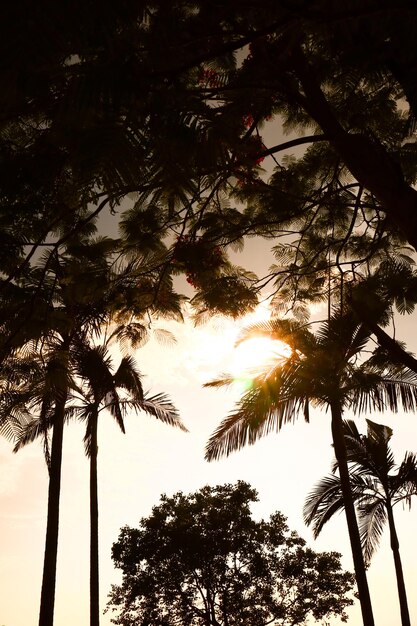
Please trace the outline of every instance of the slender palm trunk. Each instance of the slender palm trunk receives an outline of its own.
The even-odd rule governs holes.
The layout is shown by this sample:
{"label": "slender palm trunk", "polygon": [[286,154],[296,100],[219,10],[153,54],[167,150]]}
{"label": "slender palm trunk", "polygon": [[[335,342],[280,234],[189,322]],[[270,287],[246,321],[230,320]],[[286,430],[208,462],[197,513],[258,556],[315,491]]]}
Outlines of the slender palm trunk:
{"label": "slender palm trunk", "polygon": [[397,586],[399,598],[401,617],[402,626],[411,626],[406,591],[402,566],[399,549],[399,543],[394,522],[393,512],[392,507],[390,502],[387,502],[387,513],[390,535],[390,542],[394,560],[397,582]]}
{"label": "slender palm trunk", "polygon": [[340,404],[337,400],[331,403],[331,412],[332,418],[331,423],[334,448],[339,470],[341,487],[353,559],[356,579],[364,626],[374,626],[374,619],[366,573],[357,521],[352,494],[348,469],[346,451],[343,429],[342,412]]}
{"label": "slender palm trunk", "polygon": [[53,626],[53,622],[55,595],[58,541],[59,519],[59,510],[61,479],[62,451],[65,408],[67,397],[67,392],[57,402],[55,412],[52,438],[50,471],[48,496],[47,522],[41,597],[39,619],[39,626]]}
{"label": "slender palm trunk", "polygon": [[97,475],[97,455],[98,451],[97,442],[97,433],[98,415],[96,410],[91,419],[91,440],[90,463],[90,626],[99,626],[99,564],[98,543],[99,539],[98,534],[98,498]]}

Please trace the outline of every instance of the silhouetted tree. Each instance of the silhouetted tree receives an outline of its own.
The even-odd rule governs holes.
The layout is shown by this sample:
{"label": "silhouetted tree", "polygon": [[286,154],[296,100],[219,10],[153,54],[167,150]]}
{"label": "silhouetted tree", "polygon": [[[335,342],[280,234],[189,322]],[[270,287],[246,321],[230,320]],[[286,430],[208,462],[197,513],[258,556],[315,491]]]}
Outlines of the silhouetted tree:
{"label": "silhouetted tree", "polygon": [[[411,496],[417,494],[417,460],[415,454],[407,453],[396,471],[396,466],[389,442],[392,435],[392,428],[367,420],[368,428],[366,436],[360,434],[355,423],[351,420],[345,420],[343,426],[353,498],[358,512],[362,547],[366,564],[369,564],[373,554],[379,543],[384,525],[388,521],[391,547],[395,566],[402,621],[403,626],[411,626],[404,578],[399,549],[399,542],[393,516],[393,506],[399,502],[410,502]],[[344,506],[339,477],[333,474],[322,479],[313,489],[306,500],[304,508],[304,517],[306,524],[312,525],[314,537],[318,536],[327,521]]]}
{"label": "silhouetted tree", "polygon": [[[151,289],[151,296],[138,286],[137,267],[141,257],[136,259],[136,265],[119,268],[114,264],[117,247],[114,241],[104,238],[93,239],[87,236],[67,242],[66,251],[59,255],[48,251],[36,267],[26,271],[19,285],[24,294],[15,304],[15,312],[6,328],[15,352],[6,363],[14,363],[19,371],[22,354],[33,361],[33,375],[17,380],[2,399],[0,409],[3,416],[19,419],[22,426],[16,449],[32,441],[40,435],[44,435],[50,476],[45,552],[39,623],[43,626],[52,626],[54,606],[59,520],[59,507],[63,433],[67,404],[71,394],[78,386],[74,376],[79,345],[100,334],[105,323],[116,317],[125,320],[119,332],[137,342],[143,325],[136,322],[136,315],[151,314],[158,302],[157,290]],[[169,281],[161,281],[161,291],[165,300],[160,312],[165,315],[180,315],[180,303]],[[52,439],[50,448],[48,441],[48,430],[52,428]],[[142,267],[142,280],[148,269],[144,261]],[[30,309],[29,317],[23,305]]]}
{"label": "silhouetted tree", "polygon": [[76,346],[75,371],[80,380],[82,405],[71,404],[67,411],[70,415],[86,421],[85,448],[90,460],[90,609],[90,626],[99,626],[99,548],[97,473],[97,456],[98,452],[97,435],[99,416],[102,411],[109,412],[116,421],[122,432],[125,433],[124,418],[127,412],[144,412],[170,425],[185,429],[173,404],[165,394],[150,396],[144,392],[140,374],[133,357],[123,357],[116,371],[112,371],[112,360],[106,345],[91,347],[84,344]]}
{"label": "silhouetted tree", "polygon": [[[71,390],[75,384],[73,373],[73,351],[76,342],[99,329],[108,314],[108,303],[110,285],[108,263],[102,259],[103,248],[102,241],[95,244],[90,240],[85,248],[89,254],[76,256],[69,254],[64,257],[48,257],[31,271],[23,284],[26,289],[27,305],[35,307],[30,317],[30,324],[25,325],[22,338],[21,322],[25,315],[24,309],[20,308],[14,325],[17,329],[15,339],[23,342],[13,359],[19,368],[20,353],[28,353],[35,366],[33,376],[17,382],[1,404],[2,414],[17,416],[27,424],[18,437],[17,449],[52,428],[51,448],[45,438],[49,475],[48,506],[43,575],[39,623],[44,626],[53,624],[59,520],[59,506],[61,479],[62,447],[66,405]],[[38,275],[43,273],[41,290],[38,281]],[[95,251],[96,261],[90,260]]]}
{"label": "silhouetted tree", "polygon": [[[293,420],[301,413],[308,419],[309,402],[318,407],[330,408],[332,437],[338,466],[345,510],[364,624],[373,624],[373,616],[349,476],[345,444],[343,434],[343,409],[350,408],[356,412],[381,411],[387,408],[396,411],[401,404],[405,410],[414,410],[417,402],[417,384],[415,376],[406,371],[391,373],[386,365],[379,367],[371,358],[358,365],[357,359],[369,340],[370,333],[357,319],[350,310],[336,313],[313,334],[306,325],[295,322],[277,320],[251,327],[243,336],[264,335],[287,342],[291,348],[291,354],[279,360],[262,373],[253,378],[251,386],[240,399],[236,408],[220,425],[212,435],[207,445],[206,458],[212,460],[217,459],[256,441],[273,430],[280,430],[283,424]],[[211,382],[208,386],[219,386],[233,383],[233,378],[226,376],[219,380]]]}
{"label": "silhouetted tree", "polygon": [[141,520],[138,528],[124,527],[112,550],[114,564],[123,571],[122,584],[113,586],[108,607],[117,613],[113,620],[117,625],[152,624],[169,626],[180,623],[190,626],[236,626],[250,622],[256,626],[270,624],[304,624],[312,618],[317,620],[335,615],[345,619],[345,608],[353,602],[348,595],[353,583],[353,576],[341,570],[339,556],[335,553],[314,553],[295,532],[289,531],[283,515],[277,512],[267,520],[256,521],[251,517],[250,504],[257,500],[257,493],[246,483],[240,481],[235,485],[205,487],[190,495],[178,493],[172,497],[162,496],[160,505],[154,507],[150,516]]}

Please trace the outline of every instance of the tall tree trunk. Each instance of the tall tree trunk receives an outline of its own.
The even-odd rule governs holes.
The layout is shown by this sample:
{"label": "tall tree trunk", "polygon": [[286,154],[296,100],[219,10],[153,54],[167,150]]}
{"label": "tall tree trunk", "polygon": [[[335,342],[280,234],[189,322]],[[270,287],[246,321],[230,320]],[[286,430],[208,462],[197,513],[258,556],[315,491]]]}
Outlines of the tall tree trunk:
{"label": "tall tree trunk", "polygon": [[43,573],[39,619],[39,626],[53,626],[53,622],[55,595],[58,541],[59,519],[59,511],[61,480],[62,450],[65,408],[67,397],[66,391],[56,403],[52,439],[50,472],[48,494],[47,522]]}
{"label": "tall tree trunk", "polygon": [[90,626],[99,626],[99,558],[98,545],[99,541],[98,528],[98,498],[97,475],[97,456],[98,452],[97,441],[97,436],[98,414],[96,409],[91,419],[91,427],[90,474]]}
{"label": "tall tree trunk", "polygon": [[352,494],[349,474],[343,428],[342,413],[341,407],[338,401],[331,402],[331,418],[332,434],[335,453],[338,464],[342,494],[352,552],[355,573],[364,626],[374,626],[374,619],[366,573],[357,521]]}
{"label": "tall tree trunk", "polygon": [[396,531],[391,503],[387,501],[387,512],[390,535],[390,542],[394,560],[397,582],[397,586],[399,598],[401,616],[402,626],[411,626],[406,591],[402,566],[399,549],[399,543]]}

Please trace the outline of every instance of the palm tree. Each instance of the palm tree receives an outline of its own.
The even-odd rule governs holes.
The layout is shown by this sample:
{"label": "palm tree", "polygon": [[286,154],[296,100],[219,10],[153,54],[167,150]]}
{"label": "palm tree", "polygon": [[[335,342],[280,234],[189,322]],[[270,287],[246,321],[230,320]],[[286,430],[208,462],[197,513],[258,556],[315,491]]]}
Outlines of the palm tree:
{"label": "palm tree", "polygon": [[[417,405],[417,380],[408,370],[396,371],[381,368],[371,359],[358,364],[358,358],[369,340],[370,333],[349,309],[334,314],[314,333],[300,323],[287,320],[278,320],[249,328],[242,339],[258,334],[285,341],[291,348],[290,356],[283,358],[267,371],[253,378],[251,388],[242,396],[235,409],[219,426],[209,440],[205,456],[209,460],[217,459],[256,441],[270,432],[280,430],[282,425],[296,418],[301,411],[308,421],[309,404],[331,409],[331,430],[338,467],[363,619],[365,626],[373,626],[374,621],[350,483],[342,420],[343,410],[349,408],[358,413],[374,410],[381,411],[386,408],[396,411],[400,405],[406,410],[414,410]],[[212,382],[208,386],[218,386],[233,383],[233,378],[227,376]]]}
{"label": "palm tree", "polygon": [[[69,397],[77,386],[73,376],[79,342],[88,342],[98,336],[110,319],[116,319],[122,331],[118,339],[134,343],[142,340],[144,325],[136,321],[156,311],[163,317],[181,318],[181,298],[174,292],[170,275],[160,278],[158,271],[154,269],[155,259],[145,250],[141,256],[137,249],[135,259],[128,262],[116,261],[120,256],[119,242],[103,237],[93,238],[94,224],[89,220],[79,237],[67,240],[61,249],[47,250],[36,266],[26,268],[19,285],[19,303],[14,303],[16,286],[10,299],[13,315],[5,305],[0,312],[0,329],[5,329],[6,338],[3,342],[12,361],[19,362],[23,355],[29,356],[37,367],[32,379],[15,385],[12,394],[8,393],[0,403],[0,425],[14,415],[18,421],[31,423],[19,435],[15,451],[41,434],[44,439],[49,472],[48,505],[43,575],[39,619],[39,626],[53,626],[59,520],[59,507],[63,436],[66,410]],[[52,433],[51,446],[48,438],[50,429]]]}
{"label": "palm tree", "polygon": [[[410,626],[410,620],[398,538],[394,521],[393,510],[394,505],[405,500],[410,505],[410,497],[417,494],[417,458],[415,454],[407,453],[397,470],[392,451],[389,445],[389,441],[392,435],[392,428],[367,420],[367,435],[360,434],[355,423],[351,420],[346,420],[343,424],[352,491],[359,517],[359,526],[365,563],[369,565],[372,555],[378,546],[384,525],[388,521],[390,536],[390,543],[394,559],[402,622],[402,626]],[[335,513],[344,507],[339,477],[333,474],[321,480],[307,497],[304,508],[304,519],[307,525],[312,525],[314,537],[318,536],[324,525]]]}
{"label": "palm tree", "polygon": [[186,430],[168,396],[161,394],[149,397],[144,392],[140,374],[132,356],[123,357],[117,370],[113,373],[112,362],[107,345],[93,347],[81,342],[77,347],[75,368],[77,376],[81,379],[79,393],[74,396],[82,399],[82,405],[73,405],[68,408],[68,413],[86,421],[87,425],[84,440],[87,454],[90,459],[90,626],[99,626],[99,582],[98,519],[97,460],[98,448],[97,441],[98,415],[106,409],[116,421],[122,432],[125,434],[124,417],[128,409],[145,412],[168,424]]}
{"label": "palm tree", "polygon": [[[39,623],[51,626],[53,622],[59,519],[59,507],[63,434],[65,410],[69,389],[72,385],[69,364],[69,336],[57,335],[49,337],[49,342],[44,344],[41,352],[35,350],[27,355],[32,359],[32,375],[17,383],[2,399],[0,406],[0,414],[2,418],[12,419],[20,424],[15,451],[40,434],[46,434],[48,427],[52,428],[52,442],[50,447],[48,437],[44,436],[44,447],[49,473],[47,521]],[[19,367],[19,356],[14,359]],[[37,419],[33,423],[35,415]]]}
{"label": "palm tree", "polygon": [[[15,383],[0,403],[0,417],[12,416],[23,424],[28,421],[27,427],[19,435],[15,451],[40,434],[44,435],[46,457],[48,462],[49,478],[45,548],[39,619],[39,626],[53,626],[59,522],[59,505],[61,481],[62,452],[65,411],[69,394],[74,386],[73,371],[73,354],[75,342],[98,331],[108,315],[113,276],[109,270],[112,244],[103,239],[92,240],[87,238],[69,242],[66,250],[61,253],[48,251],[39,261],[37,265],[27,270],[20,286],[26,298],[26,309],[30,309],[29,317],[22,303],[7,331],[14,349],[8,359],[19,367],[22,357],[31,359],[33,364],[32,375]],[[52,428],[52,439],[50,447],[47,432]]]}

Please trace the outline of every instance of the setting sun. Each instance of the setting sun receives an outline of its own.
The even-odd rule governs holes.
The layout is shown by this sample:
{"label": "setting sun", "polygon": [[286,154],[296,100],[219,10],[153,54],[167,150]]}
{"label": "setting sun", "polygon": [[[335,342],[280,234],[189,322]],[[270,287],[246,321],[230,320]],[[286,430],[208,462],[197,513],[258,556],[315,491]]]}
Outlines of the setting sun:
{"label": "setting sun", "polygon": [[284,342],[278,340],[274,340],[264,337],[254,337],[240,343],[235,349],[233,356],[233,362],[231,370],[232,374],[237,377],[246,372],[253,373],[265,368],[269,364],[274,364],[277,360],[287,356],[290,349]]}

